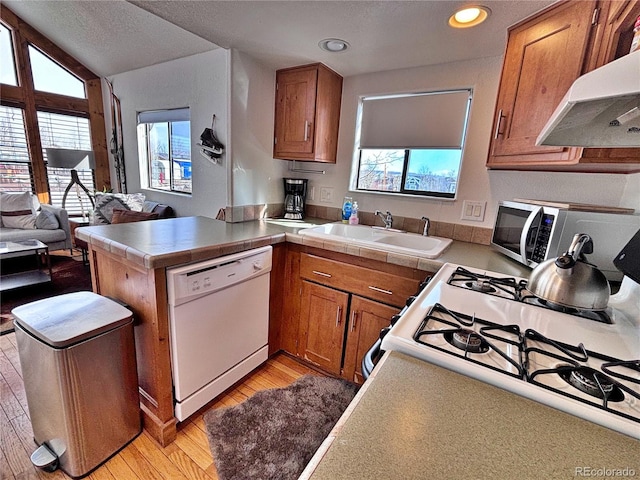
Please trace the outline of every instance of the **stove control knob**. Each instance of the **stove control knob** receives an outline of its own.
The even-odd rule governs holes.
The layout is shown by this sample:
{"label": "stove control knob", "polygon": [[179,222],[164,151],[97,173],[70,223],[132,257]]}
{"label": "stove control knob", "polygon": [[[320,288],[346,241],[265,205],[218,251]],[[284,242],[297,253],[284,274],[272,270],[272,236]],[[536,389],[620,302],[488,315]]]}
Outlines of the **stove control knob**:
{"label": "stove control knob", "polygon": [[397,314],[396,314],[392,316],[390,322],[392,327],[393,326],[394,326],[401,317],[401,315]]}
{"label": "stove control knob", "polygon": [[408,308],[416,299],[416,297],[415,296],[412,296],[408,297],[405,303]]}

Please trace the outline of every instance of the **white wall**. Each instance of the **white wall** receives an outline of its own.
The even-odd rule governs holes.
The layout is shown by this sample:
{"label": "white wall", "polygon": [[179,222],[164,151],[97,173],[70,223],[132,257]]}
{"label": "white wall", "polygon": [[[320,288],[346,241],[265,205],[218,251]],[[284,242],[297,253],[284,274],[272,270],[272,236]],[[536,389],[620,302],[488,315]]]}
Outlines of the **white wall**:
{"label": "white wall", "polygon": [[261,64],[251,57],[236,50],[231,51],[231,136],[233,165],[231,171],[230,194],[230,206],[261,205],[268,203],[277,203],[283,200],[283,181],[288,163],[281,160],[273,159],[274,116],[275,96],[275,71]]}
{"label": "white wall", "polygon": [[[193,178],[193,193],[191,197],[148,190],[144,191],[148,198],[174,206],[180,216],[196,215],[215,216],[219,207],[282,202],[283,197],[282,177],[308,178],[310,190],[315,190],[315,197],[307,202],[312,204],[340,207],[342,198],[348,190],[353,152],[356,113],[359,95],[466,87],[474,87],[474,94],[458,195],[456,201],[410,198],[357,192],[352,194],[364,211],[389,210],[395,215],[419,218],[424,214],[434,220],[490,227],[495,215],[495,205],[500,200],[520,197],[572,201],[633,208],[640,212],[640,174],[626,175],[530,172],[488,171],[485,166],[502,61],[501,57],[362,75],[344,78],[337,165],[298,162],[298,167],[327,171],[326,175],[289,173],[290,162],[272,159],[275,72],[241,51],[218,49],[213,51],[117,75],[112,79],[115,91],[122,101],[128,191],[140,191],[136,138],[136,111],[189,106],[191,110]],[[227,148],[221,166],[213,165],[200,156],[196,143],[203,129],[210,126],[212,113],[216,114],[216,134]],[[464,199],[488,201],[487,212],[483,223],[464,222],[459,219]],[[321,186],[333,187],[334,198],[331,203],[319,203]]]}
{"label": "white wall", "polygon": [[[348,77],[344,79],[337,164],[320,166],[327,171],[326,175],[307,175],[310,189],[315,186],[315,198],[307,201],[313,204],[340,207],[342,198],[349,188],[358,98],[363,95],[426,90],[473,87],[474,93],[458,194],[456,201],[400,197],[395,195],[355,192],[351,194],[364,211],[389,210],[395,215],[419,218],[424,214],[434,220],[490,227],[495,217],[495,206],[499,200],[517,198],[534,198],[630,207],[640,210],[640,174],[630,175],[490,171],[485,168],[492,126],[492,121],[502,62],[501,56],[476,60]],[[463,200],[483,200],[488,202],[484,223],[466,222],[460,219]],[[319,203],[321,186],[334,187],[334,198],[332,203]]]}
{"label": "white wall", "polygon": [[[229,63],[230,51],[222,49],[211,51],[116,75],[111,79],[115,93],[121,101],[125,159],[128,192],[144,192],[147,199],[171,205],[179,216],[201,215],[215,217],[218,209],[227,206],[227,171],[229,167],[228,154],[223,155],[221,165],[214,165],[200,155],[197,143],[204,128],[211,127],[212,114],[216,115],[215,129],[218,139],[228,148]],[[141,188],[136,131],[136,115],[139,111],[185,107],[190,107],[192,150],[192,195],[169,193]],[[112,185],[116,188],[116,177],[112,174]],[[108,129],[108,139],[112,135]]]}

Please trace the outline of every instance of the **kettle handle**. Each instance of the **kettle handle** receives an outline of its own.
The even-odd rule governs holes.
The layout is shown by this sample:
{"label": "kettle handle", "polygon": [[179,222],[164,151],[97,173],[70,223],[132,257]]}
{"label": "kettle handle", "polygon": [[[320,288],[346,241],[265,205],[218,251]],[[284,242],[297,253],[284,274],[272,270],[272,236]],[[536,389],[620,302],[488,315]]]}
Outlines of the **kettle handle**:
{"label": "kettle handle", "polygon": [[584,233],[580,233],[575,235],[566,253],[559,257],[555,261],[555,265],[563,270],[570,269],[580,260],[585,260],[583,253],[592,253],[593,249],[593,243],[590,236]]}

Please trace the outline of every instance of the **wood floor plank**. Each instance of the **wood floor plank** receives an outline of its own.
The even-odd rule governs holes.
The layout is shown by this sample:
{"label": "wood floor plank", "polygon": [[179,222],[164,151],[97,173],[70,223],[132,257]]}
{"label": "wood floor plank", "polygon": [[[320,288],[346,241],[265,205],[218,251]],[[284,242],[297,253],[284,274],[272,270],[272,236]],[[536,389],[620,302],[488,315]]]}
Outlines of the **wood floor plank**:
{"label": "wood floor plank", "polygon": [[115,456],[110,459],[102,468],[106,468],[112,476],[118,480],[122,479],[135,480],[140,480],[145,477],[139,477],[134,471],[127,463],[121,455],[121,452]]}
{"label": "wood floor plank", "polygon": [[9,420],[24,413],[24,410],[20,402],[14,394],[10,386],[6,380],[3,373],[0,377],[0,390],[1,408]]}
{"label": "wood floor plank", "polygon": [[165,479],[170,480],[189,480],[176,465],[172,463],[168,456],[165,455],[161,448],[158,447],[145,431],[133,441],[133,445],[136,447],[146,460],[153,464],[153,465]]}
{"label": "wood floor plank", "polygon": [[202,449],[202,450],[206,452],[210,452],[209,447],[208,440],[205,431],[201,429],[194,423],[190,423],[188,427],[183,430],[183,433]]}
{"label": "wood floor plank", "polygon": [[208,448],[206,450],[200,447],[198,443],[185,434],[176,437],[175,444],[204,471],[214,462]]}
{"label": "wood floor plank", "polygon": [[32,453],[27,451],[12,426],[9,419],[1,408],[0,410],[0,442],[10,470],[15,477],[26,476],[30,477],[33,473],[35,479],[37,474],[30,460],[30,454]]}
{"label": "wood floor plank", "polygon": [[122,458],[138,477],[144,480],[148,479],[151,480],[164,480],[164,477],[156,470],[151,462],[147,460],[135,446],[132,442],[119,453]]}
{"label": "wood floor plank", "polygon": [[174,464],[190,479],[201,480],[218,480],[218,477],[214,467],[214,476],[209,471],[210,467],[206,470],[203,469],[180,448],[177,448],[169,454],[169,457]]}
{"label": "wood floor plank", "polygon": [[[16,369],[15,367],[4,354],[6,352],[2,352],[0,355],[0,376],[2,376],[21,407],[18,411],[19,416],[22,412],[19,410],[28,410],[26,394],[25,393],[23,381],[20,373]],[[1,397],[4,404],[4,397]]]}

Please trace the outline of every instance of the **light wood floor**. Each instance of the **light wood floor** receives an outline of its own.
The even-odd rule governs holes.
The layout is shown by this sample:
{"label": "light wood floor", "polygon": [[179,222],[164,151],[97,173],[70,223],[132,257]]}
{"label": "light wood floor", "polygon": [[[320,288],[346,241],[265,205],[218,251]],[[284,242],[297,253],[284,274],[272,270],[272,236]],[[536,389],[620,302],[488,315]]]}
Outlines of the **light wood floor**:
{"label": "light wood floor", "polygon": [[[287,386],[305,373],[316,373],[285,354],[278,354],[234,387],[186,421],[179,424],[176,442],[162,449],[144,430],[135,440],[86,478],[96,480],[152,479],[156,480],[171,479],[218,479],[208,444],[202,415],[210,408],[217,408],[239,404],[258,390]],[[33,467],[29,458],[35,447],[22,380],[14,333],[0,336],[0,479],[70,479],[61,470],[48,474]]]}

